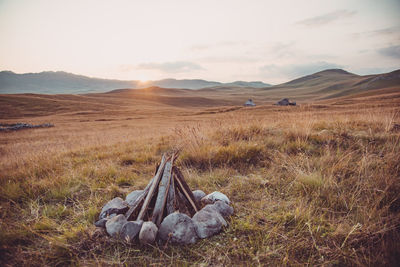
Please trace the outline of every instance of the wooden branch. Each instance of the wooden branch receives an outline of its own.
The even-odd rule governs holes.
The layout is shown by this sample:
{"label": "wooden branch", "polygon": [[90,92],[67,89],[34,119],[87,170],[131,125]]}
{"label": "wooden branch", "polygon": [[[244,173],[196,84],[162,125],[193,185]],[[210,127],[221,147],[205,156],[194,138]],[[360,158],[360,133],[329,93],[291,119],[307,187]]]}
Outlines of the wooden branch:
{"label": "wooden branch", "polygon": [[161,165],[157,163],[156,166],[154,173],[154,175],[156,175],[160,166]]}
{"label": "wooden branch", "polygon": [[177,149],[173,154],[172,163],[173,166],[175,162],[175,161],[178,157],[181,152],[181,149]]}
{"label": "wooden branch", "polygon": [[196,213],[194,211],[191,207],[190,209],[188,208],[192,206],[190,204],[184,195],[182,194],[177,186],[175,191],[176,203],[176,209],[179,210],[180,213],[182,213],[186,214],[191,217]]}
{"label": "wooden branch", "polygon": [[175,180],[178,186],[180,192],[182,192],[181,197],[180,203],[181,202],[186,202],[185,204],[189,210],[190,217],[191,216],[192,216],[198,211],[195,205],[195,204],[190,198],[187,192],[182,186],[179,179],[177,179]]}
{"label": "wooden branch", "polygon": [[154,208],[153,212],[152,221],[158,226],[160,225],[167,197],[171,178],[172,164],[172,160],[166,163],[162,178],[159,184],[159,187],[157,197]]}
{"label": "wooden branch", "polygon": [[[176,180],[176,179],[177,178],[173,177],[174,189],[175,193],[175,197],[174,206],[175,210],[179,210],[180,199],[179,198],[180,193],[179,190]],[[175,175],[174,173],[173,176],[175,176]]]}
{"label": "wooden branch", "polygon": [[[142,203],[144,198],[146,197],[153,182],[155,177],[153,177],[147,185],[140,196],[138,197],[132,205],[130,205],[130,209],[125,213],[125,217],[129,220],[133,219],[132,217],[136,212],[140,206],[140,203]],[[156,164],[155,173],[154,171],[154,176],[156,175],[160,166],[160,164]]]}
{"label": "wooden branch", "polygon": [[166,206],[166,216],[167,216],[172,213],[176,210],[175,206],[176,202],[176,199],[175,194],[176,194],[175,190],[175,186],[174,179],[171,172],[170,181],[170,183],[169,188],[167,201]]}
{"label": "wooden branch", "polygon": [[130,209],[125,213],[125,217],[129,220],[134,219],[130,217],[132,217],[138,209],[140,207],[140,203],[142,203],[144,199],[147,195],[152,184],[154,180],[154,176],[143,191],[141,195],[136,199],[132,205],[130,205]]}
{"label": "wooden branch", "polygon": [[151,186],[144,202],[137,218],[137,220],[142,220],[144,216],[148,206],[157,186],[158,186],[160,180],[163,172],[164,170],[165,165],[167,161],[167,160],[164,154],[161,161],[161,162],[156,175],[154,176],[152,185]]}
{"label": "wooden branch", "polygon": [[175,175],[176,173],[176,180],[181,190],[184,194],[194,210],[196,212],[200,210],[199,206],[197,204],[193,194],[189,187],[185,181],[182,174],[179,169],[174,166],[173,169]]}

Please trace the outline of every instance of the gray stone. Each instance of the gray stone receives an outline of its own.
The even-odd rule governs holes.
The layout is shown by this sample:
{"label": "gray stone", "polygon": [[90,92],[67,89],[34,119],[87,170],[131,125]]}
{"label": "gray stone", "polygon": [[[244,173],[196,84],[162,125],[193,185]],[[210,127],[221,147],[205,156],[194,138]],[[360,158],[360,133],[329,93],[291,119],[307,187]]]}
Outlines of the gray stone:
{"label": "gray stone", "polygon": [[133,243],[138,235],[140,231],[143,224],[143,221],[127,221],[122,227],[120,233],[120,237],[125,241],[129,243]]}
{"label": "gray stone", "polygon": [[100,213],[99,218],[100,219],[106,218],[108,216],[112,214],[124,214],[129,208],[128,203],[119,197],[116,197],[110,201],[105,205],[103,207]]}
{"label": "gray stone", "polygon": [[160,240],[166,241],[177,244],[191,244],[197,241],[198,237],[196,233],[195,226],[191,218],[185,214],[177,212],[175,212],[165,217],[160,226],[159,234]]}
{"label": "gray stone", "polygon": [[104,218],[99,220],[96,223],[95,221],[95,226],[98,227],[105,228],[105,225],[108,220],[118,215],[114,213],[115,214],[111,214]]}
{"label": "gray stone", "polygon": [[144,222],[142,226],[140,231],[139,236],[140,243],[145,244],[153,244],[155,241],[157,235],[158,229],[156,225],[152,222],[150,221],[146,221],[148,222]]}
{"label": "gray stone", "polygon": [[217,200],[213,205],[222,216],[225,217],[231,216],[234,212],[234,211],[233,207],[232,207],[225,202],[223,201]]}
{"label": "gray stone", "polygon": [[196,190],[192,192],[195,199],[197,203],[200,203],[201,199],[207,195],[201,190]]}
{"label": "gray stone", "polygon": [[101,219],[96,222],[95,221],[95,226],[98,227],[105,228],[105,225],[108,219],[104,218],[102,219]]}
{"label": "gray stone", "polygon": [[107,221],[105,225],[106,227],[106,231],[110,236],[115,237],[119,237],[119,235],[123,226],[127,221],[127,220],[124,215],[120,214],[108,220]]}
{"label": "gray stone", "polygon": [[225,203],[230,204],[230,201],[228,197],[224,194],[220,192],[215,191],[215,192],[209,194],[201,199],[201,202],[204,204],[212,204],[219,200],[222,201],[227,202]]}
{"label": "gray stone", "polygon": [[39,128],[54,127],[54,125],[49,123],[34,125],[26,123],[22,123],[8,124],[0,123],[0,132],[3,131],[15,131],[25,129]]}
{"label": "gray stone", "polygon": [[133,205],[135,201],[143,192],[143,190],[135,190],[133,191],[127,195],[125,200],[129,205]]}
{"label": "gray stone", "polygon": [[222,226],[226,226],[227,224],[226,222],[215,206],[210,204],[205,206],[202,210],[199,211],[194,215],[192,220],[196,227],[196,231],[197,235],[201,238],[206,238],[214,235],[220,232],[222,228]]}

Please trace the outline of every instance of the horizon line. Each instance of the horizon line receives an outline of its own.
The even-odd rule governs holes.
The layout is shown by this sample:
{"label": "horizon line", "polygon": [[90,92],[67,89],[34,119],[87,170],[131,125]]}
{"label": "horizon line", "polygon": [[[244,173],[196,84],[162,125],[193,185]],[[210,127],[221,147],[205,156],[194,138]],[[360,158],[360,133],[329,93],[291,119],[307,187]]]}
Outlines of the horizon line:
{"label": "horizon line", "polygon": [[335,70],[341,70],[353,75],[362,76],[376,75],[394,72],[395,71],[400,70],[400,68],[397,68],[390,71],[385,72],[377,73],[362,75],[350,72],[342,68],[330,68],[326,69],[322,69],[318,71],[300,76],[296,78],[291,79],[285,82],[274,84],[266,82],[259,80],[248,81],[244,80],[237,80],[228,82],[224,82],[213,80],[208,80],[200,78],[188,78],[178,79],[170,77],[156,80],[139,80],[141,79],[136,80],[132,79],[133,80],[127,80],[112,78],[106,78],[93,76],[60,70],[55,71],[53,70],[46,70],[35,72],[30,72],[20,73],[10,70],[0,70],[0,73],[5,72],[10,72],[14,74],[20,75],[29,74],[54,73],[62,73],[71,74],[77,76],[82,76],[87,78],[107,80],[112,80],[124,82],[134,82],[147,83],[165,80],[174,80],[178,81],[189,80],[198,80],[217,83],[226,84],[238,82],[261,82],[273,86],[282,84],[290,82],[298,79],[304,77],[326,71]]}

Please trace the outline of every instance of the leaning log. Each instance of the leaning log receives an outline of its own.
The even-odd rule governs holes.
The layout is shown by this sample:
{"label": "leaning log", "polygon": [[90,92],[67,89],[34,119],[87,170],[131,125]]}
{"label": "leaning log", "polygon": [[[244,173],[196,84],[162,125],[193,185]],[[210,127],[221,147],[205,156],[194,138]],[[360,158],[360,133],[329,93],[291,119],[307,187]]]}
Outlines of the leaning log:
{"label": "leaning log", "polygon": [[200,210],[199,206],[197,204],[193,194],[189,187],[185,181],[182,174],[179,169],[174,166],[173,169],[174,175],[175,173],[176,180],[180,189],[184,194],[187,199],[191,205],[194,211],[196,212]]}
{"label": "leaning log", "polygon": [[145,199],[141,209],[137,218],[137,220],[143,220],[143,218],[150,202],[157,187],[161,178],[162,174],[164,170],[165,165],[167,161],[167,160],[164,154],[161,161],[161,162],[156,175],[154,176],[153,181],[153,182]]}
{"label": "leaning log", "polygon": [[132,205],[130,205],[130,209],[125,213],[125,218],[126,216],[127,220],[134,220],[135,215],[137,215],[139,209],[144,199],[147,195],[157,173],[160,166],[160,164],[157,164],[155,170],[153,178],[150,181],[145,188],[140,196],[136,199]]}
{"label": "leaning log", "polygon": [[159,184],[159,187],[157,197],[154,208],[152,218],[153,223],[154,223],[158,226],[159,226],[161,222],[166,200],[168,196],[169,187],[171,178],[172,164],[172,160],[166,163],[163,173],[163,175]]}
{"label": "leaning log", "polygon": [[127,220],[133,220],[133,217],[137,214],[139,209],[142,205],[143,201],[147,195],[152,184],[154,180],[154,176],[143,191],[141,195],[136,199],[132,205],[131,204],[129,209],[125,214],[125,218],[126,216]]}
{"label": "leaning log", "polygon": [[176,185],[175,189],[176,205],[176,210],[177,210],[181,213],[183,213],[191,217],[195,214],[193,209],[191,207],[190,209],[190,204],[187,200],[185,196],[180,191],[178,187]]}
{"label": "leaning log", "polygon": [[164,216],[167,216],[172,213],[175,212],[176,208],[175,209],[176,204],[176,200],[175,193],[176,195],[175,188],[175,184],[174,179],[172,174],[171,173],[170,179],[170,183],[169,188],[167,201],[166,206],[166,215]]}

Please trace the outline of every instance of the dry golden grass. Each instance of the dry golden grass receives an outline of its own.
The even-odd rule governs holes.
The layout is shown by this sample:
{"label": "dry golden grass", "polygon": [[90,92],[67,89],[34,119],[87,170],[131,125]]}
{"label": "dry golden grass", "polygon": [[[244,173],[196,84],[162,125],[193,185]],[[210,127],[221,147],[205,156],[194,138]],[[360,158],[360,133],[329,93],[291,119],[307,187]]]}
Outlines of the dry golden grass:
{"label": "dry golden grass", "polygon": [[[31,115],[5,121],[52,122],[57,127],[6,133],[0,133],[1,154],[0,201],[0,262],[4,265],[168,265],[265,265],[269,266],[292,265],[357,265],[361,266],[394,265],[399,262],[400,214],[400,130],[395,125],[400,123],[399,102],[395,100],[387,102],[367,95],[350,102],[346,99],[325,102],[297,107],[275,107],[268,105],[251,108],[187,108],[138,102],[138,106],[129,106],[122,100],[121,107],[100,110],[73,106],[68,112],[42,116]],[[93,225],[103,204],[115,196],[123,197],[132,190],[142,188],[147,184],[162,153],[177,148],[183,148],[178,163],[182,168],[191,188],[211,192],[217,190],[227,194],[232,200],[235,210],[228,227],[221,234],[189,246],[153,246],[128,245],[108,238]]]}

